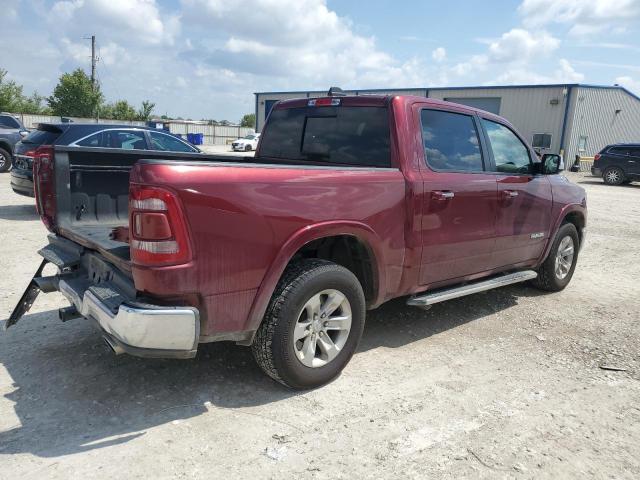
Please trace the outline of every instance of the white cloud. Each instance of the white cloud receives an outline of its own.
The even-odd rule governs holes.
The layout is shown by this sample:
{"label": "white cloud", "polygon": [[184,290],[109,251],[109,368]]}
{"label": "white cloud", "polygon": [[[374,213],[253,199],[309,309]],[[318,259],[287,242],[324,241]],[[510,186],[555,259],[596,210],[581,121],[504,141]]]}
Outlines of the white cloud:
{"label": "white cloud", "polygon": [[542,27],[555,23],[570,25],[569,34],[581,36],[611,31],[621,33],[624,26],[640,19],[640,2],[636,0],[524,0],[518,9],[523,18],[524,24],[531,28]]}
{"label": "white cloud", "polygon": [[110,38],[118,40],[123,43],[133,40],[138,42],[156,45],[161,44],[172,44],[180,29],[180,23],[179,16],[163,14],[160,10],[155,0],[64,0],[55,2],[47,14],[50,29],[63,31],[65,36],[85,36],[88,30],[104,38]]}
{"label": "white cloud", "polygon": [[505,78],[504,82],[514,83],[507,78],[521,78],[526,71],[531,69],[531,63],[550,56],[560,46],[560,41],[545,31],[533,33],[521,28],[515,28],[503,34],[500,38],[487,41],[488,47],[485,53],[472,56],[468,61],[456,64],[452,69],[453,74],[460,76],[467,76],[473,73],[483,72],[495,68],[503,72],[500,78]]}
{"label": "white cloud", "polygon": [[446,51],[444,47],[439,47],[432,51],[432,57],[435,61],[439,63],[444,61],[446,58]]}
{"label": "white cloud", "polygon": [[616,83],[626,88],[631,91],[637,95],[640,95],[640,80],[636,80],[628,76],[620,76],[615,79],[615,83]]}
{"label": "white cloud", "polygon": [[425,84],[424,67],[420,61],[414,59],[404,62],[399,61],[377,47],[375,38],[356,34],[349,21],[328,8],[325,0],[256,0],[248,2],[232,2],[217,0],[182,0],[185,20],[200,25],[202,31],[213,30],[223,37],[222,41],[199,42],[200,51],[188,57],[195,65],[206,64],[214,68],[229,68],[240,74],[278,78],[282,88],[325,88],[331,84],[365,87],[396,84]]}
{"label": "white cloud", "polygon": [[568,60],[564,59],[560,59],[557,64],[557,67],[552,74],[545,75],[537,72],[531,68],[515,66],[507,70],[498,76],[493,80],[485,83],[490,84],[518,84],[573,83],[578,83],[584,81],[584,75],[575,70]]}

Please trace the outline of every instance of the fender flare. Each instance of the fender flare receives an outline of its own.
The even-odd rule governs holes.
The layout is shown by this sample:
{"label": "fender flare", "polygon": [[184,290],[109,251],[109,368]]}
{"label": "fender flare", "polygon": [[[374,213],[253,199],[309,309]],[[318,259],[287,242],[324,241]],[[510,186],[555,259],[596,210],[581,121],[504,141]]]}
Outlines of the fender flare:
{"label": "fender flare", "polygon": [[384,293],[386,282],[386,265],[384,255],[381,249],[381,240],[372,228],[362,222],[348,221],[332,221],[306,226],[293,233],[282,246],[266,272],[256,294],[247,322],[246,330],[255,332],[261,323],[276,286],[286,267],[295,254],[305,245],[315,240],[340,235],[350,235],[362,242],[368,249],[373,258],[374,285],[374,293],[373,304],[378,304]]}
{"label": "fender flare", "polygon": [[[554,224],[552,228],[544,251],[537,264],[538,266],[547,259],[556,235],[565,218],[572,213],[579,213],[585,221],[586,226],[586,219],[585,208],[580,204],[569,204],[564,206],[557,216]],[[579,234],[582,239],[582,234],[580,231]],[[580,248],[583,247],[581,243]]]}

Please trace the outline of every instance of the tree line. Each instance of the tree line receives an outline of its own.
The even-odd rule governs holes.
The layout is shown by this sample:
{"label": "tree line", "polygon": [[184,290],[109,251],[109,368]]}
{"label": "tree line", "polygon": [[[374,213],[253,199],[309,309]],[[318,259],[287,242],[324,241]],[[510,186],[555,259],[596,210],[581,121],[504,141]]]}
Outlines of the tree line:
{"label": "tree line", "polygon": [[[98,82],[92,83],[90,78],[83,70],[79,68],[70,73],[64,73],[60,78],[52,93],[49,97],[45,97],[35,92],[30,96],[26,96],[23,92],[23,86],[12,80],[7,79],[7,71],[0,67],[0,111],[15,113],[50,115],[65,117],[79,117],[92,118],[96,117],[105,119],[135,121],[146,121],[152,118],[155,104],[148,100],[143,101],[138,110],[126,100],[119,100],[110,103],[106,102]],[[255,114],[245,114],[240,122],[240,126],[255,128]],[[226,120],[218,121],[209,119],[209,124],[220,125],[232,125]],[[161,119],[172,120],[167,116],[162,114]]]}
{"label": "tree line", "polygon": [[26,96],[23,92],[23,86],[12,80],[7,79],[7,71],[0,68],[0,111],[15,113],[51,115],[66,117],[94,117],[117,120],[140,121],[148,121],[151,117],[156,103],[144,100],[138,110],[126,100],[119,100],[110,103],[105,101],[99,83],[92,84],[91,80],[87,74],[80,68],[70,73],[64,73],[60,78],[52,93],[49,97],[45,97],[35,92],[30,96]]}

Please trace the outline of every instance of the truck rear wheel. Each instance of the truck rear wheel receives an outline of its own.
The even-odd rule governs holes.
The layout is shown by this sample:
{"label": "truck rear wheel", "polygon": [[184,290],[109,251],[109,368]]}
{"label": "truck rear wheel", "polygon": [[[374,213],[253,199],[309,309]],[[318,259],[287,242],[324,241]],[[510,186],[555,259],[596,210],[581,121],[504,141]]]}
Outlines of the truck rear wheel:
{"label": "truck rear wheel", "polygon": [[296,389],[308,389],[318,387],[336,378],[349,361],[356,349],[363,332],[366,311],[364,294],[358,279],[348,269],[328,261],[312,259],[299,262],[288,267],[277,286],[266,313],[252,345],[252,352],[259,366],[272,378],[288,387]]}
{"label": "truck rear wheel", "polygon": [[538,277],[532,281],[534,286],[540,289],[550,291],[559,291],[564,289],[570,281],[574,272],[578,256],[579,242],[579,237],[575,226],[570,223],[564,223],[559,229],[554,240],[552,247],[547,258],[538,270]]}
{"label": "truck rear wheel", "polygon": [[613,185],[620,185],[625,181],[625,177],[624,173],[622,169],[618,167],[610,167],[603,172],[603,179],[606,184]]}

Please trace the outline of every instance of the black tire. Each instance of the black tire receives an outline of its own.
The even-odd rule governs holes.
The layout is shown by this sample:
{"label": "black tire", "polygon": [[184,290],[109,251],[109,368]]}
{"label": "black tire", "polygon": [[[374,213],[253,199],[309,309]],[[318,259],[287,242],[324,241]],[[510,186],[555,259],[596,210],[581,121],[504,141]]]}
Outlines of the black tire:
{"label": "black tire", "polygon": [[[256,361],[266,374],[287,387],[294,389],[311,389],[325,384],[336,378],[347,364],[356,350],[364,328],[366,310],[364,294],[358,279],[348,269],[328,261],[315,259],[301,261],[291,265],[287,268],[277,286],[265,315],[264,319],[257,332],[252,345],[252,352]],[[305,366],[296,356],[292,336],[301,310],[310,298],[322,291],[330,288],[339,290],[349,302],[352,315],[352,323],[346,342],[336,357],[324,366],[314,368]]]}
{"label": "black tire", "polygon": [[0,148],[0,172],[5,172],[9,171],[12,165],[12,158],[11,153],[4,149],[5,148]]}
{"label": "black tire", "polygon": [[621,168],[617,167],[608,167],[603,173],[603,179],[606,184],[611,185],[621,185],[625,180],[625,176],[624,172]]}
{"label": "black tire", "polygon": [[[577,263],[579,247],[579,236],[575,226],[570,223],[564,223],[559,229],[554,240],[553,244],[548,256],[538,270],[538,277],[532,281],[533,286],[542,290],[554,292],[563,290],[569,283],[572,277]],[[555,264],[557,252],[561,242],[567,236],[572,237],[574,250],[571,267],[564,278],[559,278],[556,272]]]}
{"label": "black tire", "polygon": [[246,145],[245,148],[245,152],[253,151],[252,150],[252,149],[251,145]]}

